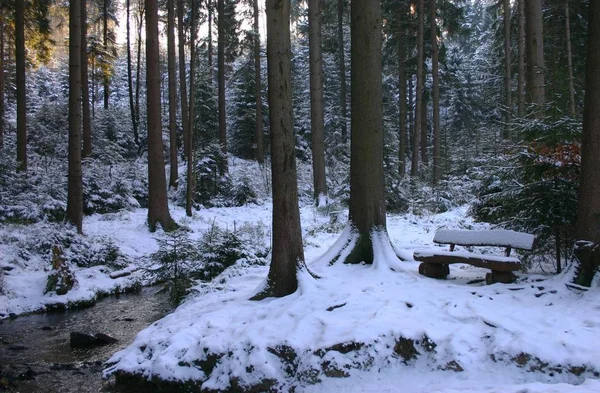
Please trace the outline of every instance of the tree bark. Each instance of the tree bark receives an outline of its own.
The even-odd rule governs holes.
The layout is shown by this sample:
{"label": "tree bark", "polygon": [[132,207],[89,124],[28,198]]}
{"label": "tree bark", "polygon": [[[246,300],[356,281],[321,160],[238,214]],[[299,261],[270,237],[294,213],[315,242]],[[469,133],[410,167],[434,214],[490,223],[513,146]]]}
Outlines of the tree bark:
{"label": "tree bark", "polygon": [[195,179],[193,168],[194,160],[194,144],[195,128],[194,124],[195,82],[194,76],[196,67],[195,63],[196,57],[195,49],[197,24],[196,21],[197,16],[196,3],[192,0],[192,10],[190,42],[190,89],[188,131],[188,142],[187,144],[188,150],[186,154],[188,158],[187,165],[187,177],[186,200],[186,215],[191,218],[192,214],[192,208]]}
{"label": "tree bark", "polygon": [[405,18],[407,10],[402,7],[400,12],[398,26],[398,73],[399,77],[398,81],[399,85],[399,132],[398,136],[399,144],[399,165],[398,169],[400,178],[404,177],[406,173],[406,136],[407,132],[406,127],[407,110],[406,95],[406,69],[405,65],[406,61],[405,30]]}
{"label": "tree bark", "polygon": [[255,158],[259,164],[264,164],[264,147],[262,109],[262,87],[261,70],[260,47],[259,15],[258,0],[253,0],[253,13],[254,23],[253,27],[254,33],[254,57],[255,79],[255,104],[256,120],[255,137],[256,141]]}
{"label": "tree bark", "polygon": [[363,0],[354,0],[351,7],[351,151],[350,178],[349,223],[358,233],[357,243],[346,259],[345,263],[372,263],[374,258],[372,236],[374,230],[386,230],[386,212],[383,165],[382,78],[381,53],[382,42],[381,29],[382,24],[381,7],[379,1]]}
{"label": "tree bark", "polygon": [[570,11],[569,0],[565,0],[565,26],[566,40],[567,52],[568,74],[569,101],[569,107],[570,115],[573,119],[576,115],[575,100],[574,92],[575,94],[573,74],[572,53],[571,37],[570,26]]}
{"label": "tree bark", "polygon": [[208,65],[211,84],[214,80],[213,67],[213,52],[212,31],[213,17],[212,0],[208,0],[207,4],[208,14]]}
{"label": "tree bark", "polygon": [[581,178],[579,202],[577,230],[578,239],[600,244],[600,153],[600,110],[600,75],[598,71],[600,67],[600,2],[592,1],[589,6],[588,17],[588,45],[585,82],[585,101],[583,123],[583,132],[581,148]]}
{"label": "tree bark", "polygon": [[131,7],[130,0],[126,0],[126,40],[127,62],[127,75],[128,89],[129,103],[134,139],[135,143],[139,145],[139,136],[138,125],[136,115],[136,108],[134,102],[133,86],[132,73],[131,42],[130,31],[130,11]]}
{"label": "tree bark", "polygon": [[17,170],[22,171],[27,171],[27,143],[26,120],[26,84],[25,65],[24,10],[24,1],[15,1],[15,40],[16,80],[17,110]]}
{"label": "tree bark", "polygon": [[545,102],[545,88],[543,38],[543,20],[541,0],[530,0],[525,3],[527,34],[527,58],[528,62],[527,77],[527,86],[530,102],[536,106],[537,115],[538,119],[543,117],[543,106]]}
{"label": "tree bark", "polygon": [[87,0],[82,0],[81,5],[81,86],[82,114],[82,126],[83,146],[82,157],[88,157],[92,152],[92,144],[91,125],[90,112],[89,93],[88,70],[87,41]]}
{"label": "tree bark", "polygon": [[270,296],[281,297],[294,293],[298,288],[298,270],[305,268],[298,200],[295,153],[295,140],[293,131],[290,28],[290,0],[266,0],[267,28],[268,97],[270,112],[269,116],[272,160],[273,202],[273,242],[272,259],[267,279],[267,286],[252,299],[259,300]]}
{"label": "tree bark", "polygon": [[441,179],[442,170],[440,150],[440,103],[439,70],[438,50],[437,39],[436,5],[435,0],[430,0],[431,10],[431,30],[432,52],[432,95],[433,101],[432,105],[433,117],[433,184],[436,185]]}
{"label": "tree bark", "polygon": [[185,0],[178,0],[178,27],[179,71],[180,89],[181,111],[182,126],[183,130],[184,150],[187,159],[190,159],[187,156],[190,150],[188,145],[190,139],[189,135],[190,131],[189,123],[186,73],[185,60],[185,46],[184,23]]}
{"label": "tree bark", "polygon": [[416,97],[415,126],[413,132],[413,149],[412,154],[411,177],[416,177],[419,173],[418,164],[419,166],[419,152],[420,140],[419,135],[422,125],[423,98],[422,94],[423,90],[423,78],[424,38],[424,0],[418,0],[418,22],[417,45],[417,76]]}
{"label": "tree bark", "polygon": [[223,173],[227,173],[227,133],[226,116],[225,93],[225,25],[224,4],[224,0],[218,0],[218,81],[218,107],[219,129],[219,144],[220,142],[222,152],[225,158],[225,167],[220,169]]}
{"label": "tree bark", "polygon": [[325,174],[324,128],[323,87],[322,53],[321,44],[321,21],[320,17],[321,9],[321,0],[308,0],[309,42],[310,95],[311,107],[311,142],[313,163],[313,198],[316,205],[319,205],[321,200],[327,193]]}
{"label": "tree bark", "polygon": [[4,59],[5,53],[4,49],[5,45],[4,29],[5,25],[4,18],[4,8],[0,8],[0,149],[4,148],[4,130],[5,126],[4,117],[5,112],[4,105],[4,87],[5,71],[4,73],[5,64]]}
{"label": "tree bark", "polygon": [[344,0],[337,0],[337,16],[338,54],[339,68],[340,90],[341,127],[341,134],[342,142],[345,146],[347,142],[347,101],[346,97],[347,91],[345,57],[344,43],[343,22]]}
{"label": "tree bark", "polygon": [[168,70],[169,120],[170,150],[169,148],[170,167],[169,186],[176,189],[178,185],[178,170],[176,122],[177,100],[175,52],[175,17],[174,0],[168,0],[167,7],[168,18],[167,25],[167,52]]}
{"label": "tree bark", "polygon": [[81,98],[82,88],[81,84],[82,72],[81,66],[82,56],[81,40],[82,38],[82,28],[81,24],[82,14],[82,0],[70,0],[69,5],[69,131],[68,154],[68,189],[66,214],[69,221],[76,226],[78,233],[82,233],[83,201],[82,170],[81,157],[82,157],[81,144],[82,140],[81,135],[81,117],[82,105]]}
{"label": "tree bark", "polygon": [[519,27],[518,50],[518,84],[517,88],[518,102],[518,117],[521,118],[525,115],[525,66],[526,38],[525,15],[525,0],[518,0],[518,15]]}
{"label": "tree bark", "polygon": [[145,10],[145,4],[144,7],[141,11],[139,15],[139,21],[137,39],[137,52],[136,83],[135,102],[136,110],[135,108],[136,122],[139,131],[140,119],[140,91],[141,85],[140,81],[141,67],[142,38],[142,27],[144,18]]}
{"label": "tree bark", "polygon": [[504,12],[504,45],[505,67],[505,88],[506,110],[505,139],[510,139],[510,125],[512,114],[511,80],[511,48],[510,25],[511,13],[510,0],[504,0],[503,4]]}
{"label": "tree bark", "polygon": [[145,0],[146,8],[146,70],[148,141],[148,173],[149,179],[148,196],[148,224],[151,232],[155,231],[159,222],[164,230],[169,231],[176,227],[170,215],[167,201],[166,182],[164,167],[164,158],[162,138],[162,130],[160,92],[159,36],[158,31],[158,0]]}
{"label": "tree bark", "polygon": [[[109,19],[108,10],[109,0],[104,0],[103,5],[103,43],[105,54],[108,54],[109,50],[108,45],[108,17]],[[103,71],[103,101],[104,109],[108,109],[109,103],[109,73],[106,65],[104,66],[106,67]]]}

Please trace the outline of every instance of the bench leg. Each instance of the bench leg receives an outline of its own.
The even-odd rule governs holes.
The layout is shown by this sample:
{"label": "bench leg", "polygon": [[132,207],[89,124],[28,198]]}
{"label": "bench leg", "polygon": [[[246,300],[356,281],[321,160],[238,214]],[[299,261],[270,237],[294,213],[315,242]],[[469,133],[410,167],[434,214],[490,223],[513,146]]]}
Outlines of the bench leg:
{"label": "bench leg", "polygon": [[449,272],[449,264],[434,264],[422,262],[419,266],[419,273],[427,277],[439,279],[445,279]]}
{"label": "bench leg", "polygon": [[486,283],[489,285],[496,283],[502,283],[507,284],[515,282],[516,278],[517,278],[512,272],[508,271],[498,271],[492,270],[492,272],[486,274]]}

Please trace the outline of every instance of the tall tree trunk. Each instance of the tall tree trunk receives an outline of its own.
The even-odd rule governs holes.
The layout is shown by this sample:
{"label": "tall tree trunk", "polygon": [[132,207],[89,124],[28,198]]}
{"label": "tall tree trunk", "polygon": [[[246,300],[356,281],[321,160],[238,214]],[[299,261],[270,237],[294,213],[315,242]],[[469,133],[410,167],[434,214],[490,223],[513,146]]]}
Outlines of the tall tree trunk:
{"label": "tall tree trunk", "polygon": [[25,64],[24,11],[24,1],[15,1],[15,36],[16,76],[17,113],[17,170],[27,171],[27,144],[26,121],[26,95]]}
{"label": "tall tree trunk", "polygon": [[416,177],[419,173],[418,165],[419,163],[419,151],[420,141],[419,135],[421,128],[423,105],[423,82],[424,40],[424,0],[418,0],[418,22],[417,45],[417,75],[416,98],[415,123],[413,134],[413,149],[412,154],[411,177]]}
{"label": "tall tree trunk", "polygon": [[433,101],[432,105],[433,117],[433,185],[437,184],[441,178],[442,170],[440,150],[440,98],[439,75],[439,63],[438,56],[437,33],[436,10],[436,0],[430,0],[431,10],[431,30],[432,52],[432,95]]}
{"label": "tall tree trunk", "polygon": [[134,101],[132,70],[131,42],[130,31],[130,11],[131,7],[130,0],[126,0],[126,39],[127,61],[127,75],[128,89],[129,103],[131,118],[132,125],[135,143],[139,145],[139,137],[138,124],[136,114],[136,107]]}
{"label": "tall tree trunk", "polygon": [[357,242],[345,261],[347,263],[372,263],[374,258],[373,241],[372,237],[374,231],[386,230],[386,213],[383,166],[382,76],[381,55],[382,40],[381,29],[382,20],[380,1],[354,0],[351,6],[351,149],[349,215],[349,223],[358,233]]}
{"label": "tall tree trunk", "polygon": [[175,188],[178,186],[178,171],[176,121],[177,101],[175,47],[175,17],[174,0],[168,0],[167,6],[168,19],[167,34],[168,46],[167,53],[168,69],[169,121],[170,149],[170,167],[169,186]]}
{"label": "tall tree trunk", "polygon": [[69,13],[69,131],[68,154],[68,190],[66,214],[69,221],[76,226],[78,232],[82,234],[83,200],[82,171],[81,156],[82,158],[81,145],[81,114],[82,106],[81,97],[82,89],[81,82],[82,72],[81,68],[82,54],[81,42],[82,36],[82,28],[81,24],[82,14],[82,0],[70,0]]}
{"label": "tall tree trunk", "polygon": [[[108,12],[109,0],[104,0],[103,5],[103,43],[104,51],[107,56],[109,51],[108,44],[108,19],[109,17]],[[103,71],[103,78],[104,98],[104,109],[108,109],[109,103],[109,75],[107,66],[105,65],[106,68]]]}
{"label": "tall tree trunk", "polygon": [[80,47],[81,51],[81,89],[82,111],[82,125],[83,147],[82,156],[85,157],[89,156],[92,152],[91,120],[90,115],[89,90],[88,75],[87,36],[87,0],[81,0],[81,43]]}
{"label": "tall tree trunk", "polygon": [[270,112],[269,116],[272,160],[273,202],[273,243],[272,258],[265,288],[252,299],[258,300],[271,296],[281,297],[294,293],[298,288],[298,271],[305,268],[298,200],[295,152],[295,141],[293,127],[291,77],[290,0],[266,0],[267,29],[268,96]]}
{"label": "tall tree trunk", "polygon": [[530,102],[536,105],[537,117],[543,117],[543,106],[545,102],[545,88],[543,38],[543,18],[541,0],[530,0],[525,3],[527,34],[527,58],[528,62],[527,79],[527,86]]}
{"label": "tall tree trunk", "polygon": [[191,22],[190,47],[190,73],[189,114],[188,125],[189,129],[187,135],[188,139],[187,144],[188,150],[186,154],[188,158],[187,163],[187,177],[186,200],[186,215],[191,218],[192,214],[192,208],[195,179],[193,168],[194,161],[195,119],[194,114],[195,90],[196,54],[196,36],[197,24],[196,19],[197,17],[196,2],[192,0],[192,5],[191,9],[192,15]]}
{"label": "tall tree trunk", "polygon": [[213,52],[212,31],[213,17],[212,0],[208,0],[207,4],[208,14],[208,65],[210,76],[210,80],[213,84]]}
{"label": "tall tree trunk", "polygon": [[574,90],[573,74],[572,53],[571,38],[570,25],[570,13],[569,0],[565,0],[565,24],[566,40],[567,52],[568,74],[569,100],[570,106],[569,104],[570,115],[573,119],[576,115],[575,101]]}
{"label": "tall tree trunk", "polygon": [[518,15],[519,27],[518,50],[518,84],[517,88],[518,102],[518,118],[523,118],[525,111],[525,60],[526,44],[525,9],[525,0],[518,0]]}
{"label": "tall tree trunk", "polygon": [[600,74],[597,70],[600,70],[600,2],[590,1],[588,16],[588,47],[585,80],[585,101],[583,122],[581,175],[577,230],[578,239],[585,240],[600,244],[600,153],[600,109]]}
{"label": "tall tree trunk", "polygon": [[506,122],[504,139],[510,139],[510,125],[512,114],[511,80],[511,48],[510,25],[511,13],[510,0],[504,0],[503,4],[504,12],[504,44],[505,66],[505,87],[506,109]]}
{"label": "tall tree trunk", "polygon": [[255,158],[259,164],[263,164],[264,160],[263,122],[262,115],[262,83],[261,74],[260,43],[259,18],[259,13],[258,0],[253,0],[253,11],[254,23],[253,27],[254,33],[254,56],[255,78],[255,108],[256,116],[255,135],[256,143]]}
{"label": "tall tree trunk", "polygon": [[141,11],[139,15],[139,21],[137,35],[137,51],[136,74],[136,80],[135,103],[135,107],[136,123],[139,131],[140,119],[140,93],[141,85],[140,81],[141,69],[142,38],[142,29],[145,11],[145,2],[144,7]]}
{"label": "tall tree trunk", "polygon": [[321,22],[320,17],[321,9],[320,0],[308,0],[309,42],[310,95],[311,107],[311,140],[313,167],[313,197],[315,204],[320,205],[321,201],[327,194],[325,174],[324,128],[323,87],[322,53],[321,44]]}
{"label": "tall tree trunk", "polygon": [[427,74],[425,69],[426,65],[424,63],[423,81],[422,100],[421,121],[421,132],[420,139],[421,159],[424,166],[428,166],[429,163],[428,158],[427,150],[428,146],[428,131],[427,114],[428,106],[425,82],[426,80],[426,74]]}
{"label": "tall tree trunk", "polygon": [[399,77],[398,82],[399,86],[399,133],[398,137],[399,143],[399,177],[402,178],[406,175],[406,136],[407,132],[406,127],[407,109],[406,98],[406,69],[405,65],[406,61],[405,30],[405,20],[407,10],[402,7],[400,12],[398,26],[398,73]]}
{"label": "tall tree trunk", "polygon": [[225,158],[225,167],[221,169],[222,173],[227,173],[227,132],[226,117],[225,94],[225,25],[224,4],[224,0],[218,0],[218,107],[219,129],[219,144],[220,142],[222,152]]}
{"label": "tall tree trunk", "polygon": [[339,67],[340,89],[341,126],[341,135],[342,141],[345,145],[347,141],[347,106],[346,91],[347,93],[345,58],[343,24],[344,0],[337,0],[337,21],[338,55]]}
{"label": "tall tree trunk", "polygon": [[5,111],[4,106],[4,88],[5,70],[4,72],[5,64],[4,59],[5,53],[4,49],[5,45],[4,28],[5,25],[4,20],[4,8],[0,8],[0,149],[4,148],[4,115]]}
{"label": "tall tree trunk", "polygon": [[166,182],[164,167],[164,155],[163,150],[160,93],[160,74],[158,20],[158,0],[145,0],[146,8],[146,66],[147,106],[148,140],[148,173],[149,179],[148,184],[148,224],[151,232],[155,231],[159,222],[165,231],[173,230],[176,226],[170,215],[167,201]]}
{"label": "tall tree trunk", "polygon": [[190,159],[187,156],[189,152],[190,129],[189,125],[188,102],[185,60],[185,46],[184,23],[185,0],[178,0],[178,36],[179,68],[180,91],[181,109],[181,115],[183,132],[184,150],[187,159]]}
{"label": "tall tree trunk", "polygon": [[579,260],[579,267],[575,280],[576,284],[590,286],[597,271],[600,267],[600,154],[600,110],[600,73],[596,72],[600,69],[600,2],[592,0],[589,4],[588,17],[588,34],[585,85],[585,97],[583,119],[583,130],[581,160],[581,179],[577,223],[577,239],[583,241],[577,243],[576,255]]}
{"label": "tall tree trunk", "polygon": [[92,118],[95,118],[96,95],[96,69],[95,56],[92,56],[91,60],[92,74],[92,81],[91,92],[92,90],[91,99],[91,104]]}
{"label": "tall tree trunk", "polygon": [[412,72],[408,77],[408,101],[407,105],[408,111],[407,136],[407,148],[410,147],[412,152],[414,145],[414,128],[415,122],[414,115],[413,94],[413,77]]}

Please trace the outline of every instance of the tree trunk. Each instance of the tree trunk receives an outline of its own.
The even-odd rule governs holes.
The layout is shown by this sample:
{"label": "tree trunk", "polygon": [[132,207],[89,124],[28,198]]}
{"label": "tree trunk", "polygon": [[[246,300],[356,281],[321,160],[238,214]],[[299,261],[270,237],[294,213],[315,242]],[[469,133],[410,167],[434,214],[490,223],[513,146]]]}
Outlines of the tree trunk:
{"label": "tree trunk", "polygon": [[399,133],[398,137],[399,143],[399,165],[398,169],[400,178],[404,178],[406,171],[406,136],[407,132],[406,127],[407,110],[406,99],[406,74],[405,65],[406,61],[405,32],[404,19],[407,11],[402,7],[399,17],[398,28],[398,73],[399,77],[398,81],[399,85]]}
{"label": "tree trunk", "polygon": [[556,273],[559,274],[562,272],[561,259],[561,239],[560,228],[556,228],[555,231],[555,245],[556,261],[557,265],[556,269]]}
{"label": "tree trunk", "polygon": [[415,121],[414,117],[413,92],[413,74],[409,74],[407,80],[408,78],[408,103],[407,108],[408,108],[407,139],[407,146],[411,148],[411,153],[414,146],[414,129]]}
{"label": "tree trunk", "polygon": [[537,117],[539,118],[543,117],[543,106],[545,102],[545,85],[544,68],[543,35],[543,18],[541,0],[530,0],[525,3],[527,34],[527,58],[528,62],[527,79],[527,85],[530,102],[536,105]]}
{"label": "tree trunk", "polygon": [[[103,43],[105,54],[108,54],[109,50],[108,45],[108,17],[109,19],[108,10],[108,4],[110,0],[104,0],[103,5]],[[108,109],[109,103],[109,73],[106,64],[103,73],[103,77],[104,109]]]}
{"label": "tree trunk", "polygon": [[133,87],[132,72],[131,49],[130,26],[130,11],[131,7],[130,0],[126,0],[126,40],[127,62],[127,77],[128,87],[129,103],[134,139],[135,143],[139,145],[139,137],[138,124],[136,118],[136,108],[134,102]]}
{"label": "tree trunk", "polygon": [[503,6],[504,10],[504,45],[505,67],[505,87],[506,109],[505,139],[510,139],[510,125],[512,114],[511,80],[511,48],[510,25],[511,13],[510,0],[504,0]]}
{"label": "tree trunk", "polygon": [[417,45],[417,76],[416,97],[415,126],[413,132],[413,149],[412,154],[411,177],[416,177],[419,173],[418,165],[419,163],[419,152],[420,140],[419,135],[421,128],[423,105],[423,98],[422,94],[423,90],[423,79],[424,39],[424,0],[418,0],[418,22]]}
{"label": "tree trunk", "polygon": [[207,4],[208,14],[208,66],[210,77],[211,84],[214,79],[213,68],[213,52],[212,31],[213,17],[212,0],[208,0]]}
{"label": "tree trunk", "polygon": [[69,131],[68,154],[68,190],[66,216],[71,223],[76,226],[78,233],[82,233],[83,201],[82,170],[81,157],[82,157],[81,146],[81,115],[82,105],[81,98],[82,88],[81,84],[82,72],[81,68],[82,54],[81,42],[82,36],[82,25],[81,21],[82,17],[82,0],[70,0],[69,13]]}
{"label": "tree trunk", "polygon": [[258,0],[253,0],[253,11],[254,23],[253,27],[254,33],[254,56],[255,78],[255,110],[256,114],[255,137],[256,141],[255,158],[259,164],[264,164],[264,151],[263,130],[262,107],[262,87],[261,70],[260,47],[259,15]]}
{"label": "tree trunk", "polygon": [[320,18],[321,10],[321,0],[308,0],[309,42],[310,93],[311,113],[311,141],[313,165],[313,198],[316,205],[320,205],[321,199],[326,196],[327,192],[325,177],[324,125],[323,88],[322,54],[321,43],[321,22]]}
{"label": "tree trunk", "polygon": [[290,0],[266,0],[267,28],[268,96],[270,112],[269,116],[272,160],[273,202],[273,242],[272,259],[265,288],[252,299],[259,300],[269,296],[281,297],[294,293],[298,287],[297,272],[305,267],[298,201],[294,129],[293,131],[290,27]]}
{"label": "tree trunk", "polygon": [[187,144],[188,150],[186,154],[188,158],[187,163],[187,177],[186,200],[186,215],[191,218],[192,215],[192,208],[195,179],[193,168],[194,160],[194,144],[195,128],[194,124],[195,82],[195,78],[194,78],[196,67],[195,63],[196,57],[195,49],[196,41],[196,16],[197,18],[196,3],[192,0],[192,10],[190,42],[190,88],[189,111],[189,118],[188,123],[189,129],[187,134],[188,138],[188,142]]}
{"label": "tree trunk", "polygon": [[431,30],[432,52],[432,95],[433,101],[432,105],[433,117],[433,184],[435,185],[440,181],[442,172],[440,149],[440,98],[439,75],[438,47],[437,42],[436,0],[431,0]]}
{"label": "tree trunk", "polygon": [[351,144],[349,223],[358,233],[357,243],[344,262],[349,263],[373,263],[374,256],[372,235],[374,230],[386,230],[386,212],[383,165],[382,79],[381,52],[382,43],[381,28],[381,6],[378,1],[364,0],[354,0],[351,7]]}
{"label": "tree trunk", "polygon": [[140,91],[141,85],[140,81],[141,67],[142,38],[142,27],[144,18],[145,10],[145,5],[141,12],[139,16],[139,20],[137,40],[137,53],[136,82],[135,103],[136,107],[135,111],[136,117],[136,123],[139,131],[140,119]]}
{"label": "tree trunk", "polygon": [[570,105],[569,106],[570,115],[573,119],[576,115],[575,100],[574,92],[575,93],[573,78],[572,51],[571,41],[570,22],[570,13],[569,0],[565,0],[565,23],[566,41],[567,53],[568,75],[569,101]]}
{"label": "tree trunk", "polygon": [[428,156],[427,152],[428,142],[428,131],[427,114],[428,106],[425,82],[426,80],[426,75],[425,64],[423,64],[423,85],[421,105],[422,109],[420,113],[421,114],[420,145],[421,159],[424,166],[428,166]]}
{"label": "tree trunk", "polygon": [[27,171],[27,144],[26,121],[26,101],[25,58],[24,17],[24,1],[15,1],[15,38],[16,74],[17,115],[17,170]]}
{"label": "tree trunk", "polygon": [[188,109],[188,103],[185,60],[185,46],[184,23],[185,0],[178,0],[178,23],[179,75],[180,85],[181,115],[183,132],[184,150],[187,158],[190,149],[188,145],[190,138],[189,133],[190,133]]}
{"label": "tree trunk", "polygon": [[340,89],[341,126],[341,134],[342,142],[345,146],[347,142],[347,103],[346,96],[347,92],[345,58],[343,24],[344,0],[337,0],[337,15],[338,55],[339,67]]}
{"label": "tree trunk", "polygon": [[227,173],[227,133],[226,116],[225,93],[225,25],[224,4],[224,0],[218,0],[218,83],[218,106],[219,128],[219,141],[225,160],[225,167],[220,169],[223,173]]}
{"label": "tree trunk", "polygon": [[518,0],[519,35],[518,42],[518,84],[517,88],[518,102],[518,118],[523,118],[525,111],[525,68],[526,37],[525,16],[525,0]]}
{"label": "tree trunk", "polygon": [[583,132],[581,148],[581,177],[576,236],[580,240],[577,244],[579,267],[575,282],[587,286],[591,284],[594,274],[600,266],[600,154],[600,110],[600,75],[597,71],[600,67],[600,1],[591,1],[589,5],[588,18],[588,32],[587,55],[585,83],[585,98],[583,120]]}
{"label": "tree trunk", "polygon": [[155,232],[158,222],[162,225],[163,230],[167,231],[175,229],[176,225],[171,218],[167,202],[166,181],[164,167],[164,158],[162,138],[161,106],[160,99],[160,74],[159,51],[158,18],[158,0],[145,0],[146,8],[146,70],[148,141],[148,174],[149,178],[148,185],[148,224],[151,232]]}
{"label": "tree trunk", "polygon": [[81,43],[80,47],[81,51],[81,89],[82,111],[82,125],[83,147],[82,156],[85,157],[89,156],[92,152],[91,120],[90,117],[89,89],[88,74],[87,37],[87,0],[81,0]]}
{"label": "tree trunk", "polygon": [[5,54],[4,49],[5,44],[4,29],[5,25],[4,20],[4,8],[0,8],[0,149],[4,148],[4,125],[5,127],[4,116],[5,111],[4,106],[4,84],[5,74],[4,70],[5,66],[4,58]]}
{"label": "tree trunk", "polygon": [[169,121],[170,149],[170,167],[169,186],[176,189],[178,185],[178,162],[177,155],[178,151],[177,146],[176,121],[177,101],[175,47],[175,17],[174,0],[168,0],[167,6],[168,19],[167,34],[168,46],[167,53],[168,69]]}

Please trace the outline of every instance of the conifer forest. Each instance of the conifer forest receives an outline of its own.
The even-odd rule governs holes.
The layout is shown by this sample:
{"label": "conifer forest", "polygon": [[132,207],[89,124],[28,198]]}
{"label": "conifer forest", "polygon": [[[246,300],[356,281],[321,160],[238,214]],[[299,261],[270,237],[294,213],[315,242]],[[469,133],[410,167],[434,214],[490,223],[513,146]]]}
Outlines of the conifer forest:
{"label": "conifer forest", "polygon": [[600,393],[600,0],[0,0],[0,391],[14,392],[409,393]]}

